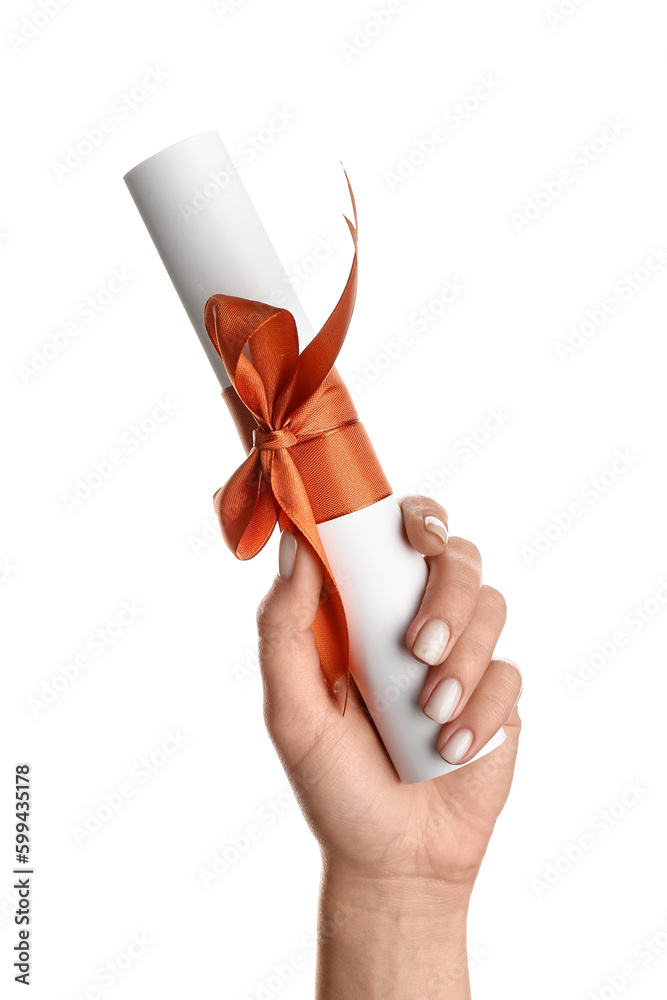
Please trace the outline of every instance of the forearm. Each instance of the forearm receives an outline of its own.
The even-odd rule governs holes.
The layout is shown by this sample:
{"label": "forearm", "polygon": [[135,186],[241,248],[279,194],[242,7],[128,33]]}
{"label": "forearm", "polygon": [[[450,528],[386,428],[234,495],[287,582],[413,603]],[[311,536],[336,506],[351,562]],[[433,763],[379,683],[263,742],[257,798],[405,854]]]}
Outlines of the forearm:
{"label": "forearm", "polygon": [[321,884],[318,926],[317,1000],[468,1000],[470,994],[466,945],[466,921],[470,888],[444,886],[429,880],[412,881],[365,878],[325,868]]}

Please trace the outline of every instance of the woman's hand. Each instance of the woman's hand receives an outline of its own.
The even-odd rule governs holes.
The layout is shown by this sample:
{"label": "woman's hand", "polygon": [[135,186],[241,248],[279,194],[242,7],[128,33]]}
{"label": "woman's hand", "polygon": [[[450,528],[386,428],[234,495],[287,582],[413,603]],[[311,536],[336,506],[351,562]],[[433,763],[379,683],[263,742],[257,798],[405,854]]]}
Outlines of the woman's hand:
{"label": "woman's hand", "polygon": [[[418,660],[431,664],[421,696],[422,710],[443,725],[438,747],[444,758],[455,764],[469,761],[502,726],[508,739],[494,751],[465,768],[419,784],[401,784],[351,679],[346,715],[341,716],[346,680],[339,681],[333,697],[322,675],[312,629],[323,582],[320,567],[306,540],[284,532],[280,542],[279,573],[257,612],[266,725],[306,818],[320,845],[324,866],[321,919],[331,919],[331,910],[352,893],[358,911],[332,939],[321,943],[318,981],[328,1000],[348,994],[336,992],[336,955],[341,949],[347,989],[357,934],[381,926],[385,952],[394,927],[400,941],[418,935],[421,917],[439,914],[441,923],[451,917],[446,936],[460,965],[467,902],[491,834],[511,785],[520,726],[516,704],[521,691],[521,675],[511,662],[491,658],[506,618],[503,595],[481,583],[481,559],[475,545],[461,538],[447,537],[445,510],[428,498],[408,497],[401,502],[408,541],[427,558],[428,581],[421,605],[406,635],[406,646]],[[366,996],[407,996],[387,958],[373,956],[381,964],[356,986]],[[410,987],[418,997],[415,975],[429,964],[424,955],[410,972]],[[404,915],[401,934],[390,917],[393,905]],[[424,996],[468,996],[467,992],[427,992]]]}

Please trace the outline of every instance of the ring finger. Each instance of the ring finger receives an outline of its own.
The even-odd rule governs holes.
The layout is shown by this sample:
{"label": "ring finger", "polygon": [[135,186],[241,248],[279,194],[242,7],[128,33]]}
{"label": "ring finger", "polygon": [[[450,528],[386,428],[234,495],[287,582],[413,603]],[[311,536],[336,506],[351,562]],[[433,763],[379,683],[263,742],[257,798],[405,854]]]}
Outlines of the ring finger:
{"label": "ring finger", "polygon": [[506,620],[506,605],[502,594],[493,588],[483,585],[480,590],[473,616],[444,661],[431,667],[421,694],[420,705],[427,716],[435,721],[443,724],[454,718],[462,711],[487,668]]}

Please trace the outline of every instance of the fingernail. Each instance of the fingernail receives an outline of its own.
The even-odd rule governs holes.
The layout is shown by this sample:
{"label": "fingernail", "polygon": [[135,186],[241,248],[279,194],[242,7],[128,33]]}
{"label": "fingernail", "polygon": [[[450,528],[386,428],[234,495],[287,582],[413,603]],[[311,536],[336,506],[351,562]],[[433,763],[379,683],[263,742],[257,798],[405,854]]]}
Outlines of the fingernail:
{"label": "fingernail", "polygon": [[437,722],[443,724],[448,722],[460,700],[462,689],[461,684],[454,678],[448,678],[438,682],[428,699],[424,708],[424,712],[428,717]]}
{"label": "fingernail", "polygon": [[473,733],[467,729],[461,729],[451,736],[440,752],[442,757],[450,764],[458,764],[470,748],[473,738]]}
{"label": "fingernail", "polygon": [[283,580],[289,580],[293,573],[297,550],[297,541],[295,536],[289,530],[284,529],[281,535],[279,549],[279,577]]}
{"label": "fingernail", "polygon": [[441,520],[434,516],[427,516],[424,521],[424,525],[427,530],[437,535],[446,544],[448,540],[448,533],[446,525]]}
{"label": "fingernail", "polygon": [[431,619],[425,623],[418,635],[413,647],[413,654],[418,658],[431,665],[437,664],[443,655],[449,639],[450,631],[446,623],[437,619]]}

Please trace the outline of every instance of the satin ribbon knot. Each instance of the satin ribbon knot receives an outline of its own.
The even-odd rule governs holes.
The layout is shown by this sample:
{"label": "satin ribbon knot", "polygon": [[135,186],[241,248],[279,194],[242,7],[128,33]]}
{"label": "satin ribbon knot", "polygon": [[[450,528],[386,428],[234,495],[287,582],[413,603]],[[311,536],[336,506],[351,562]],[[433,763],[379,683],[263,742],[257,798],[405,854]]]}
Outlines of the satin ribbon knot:
{"label": "satin ribbon knot", "polygon": [[254,428],[252,438],[253,448],[259,451],[273,451],[291,447],[298,442],[299,438],[291,431],[289,427],[285,427],[273,430],[273,429],[265,431],[259,428]]}
{"label": "satin ribbon knot", "polygon": [[276,526],[302,534],[321,562],[325,581],[313,628],[321,669],[330,688],[346,673],[349,691],[350,650],[347,622],[340,595],[318,533],[317,525],[368,506],[391,494],[391,490],[349,394],[334,365],[350,323],[356,295],[357,269],[356,209],[349,181],[355,224],[345,217],[355,248],[347,283],[328,320],[300,354],[295,317],[287,310],[265,303],[222,294],[212,295],[205,305],[205,329],[222,360],[232,385],[222,392],[249,455],[214,497],[214,506],[225,541],[239,559],[250,559],[264,547]]}

